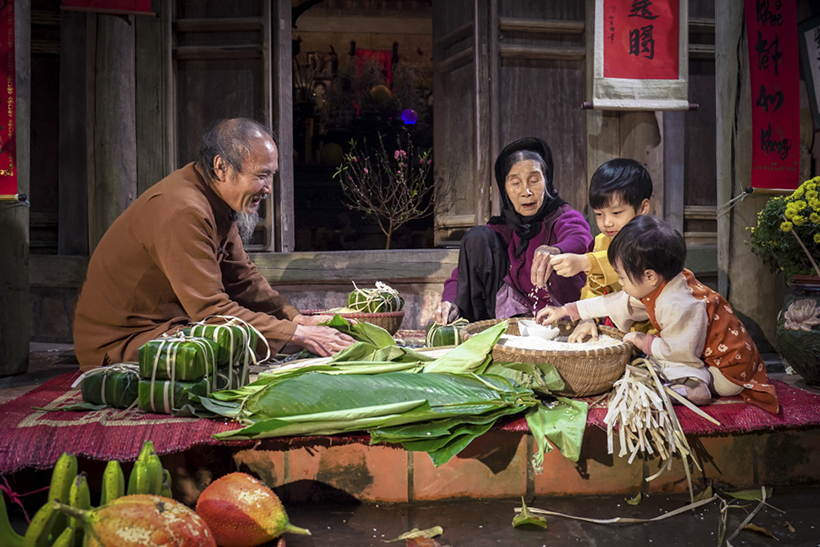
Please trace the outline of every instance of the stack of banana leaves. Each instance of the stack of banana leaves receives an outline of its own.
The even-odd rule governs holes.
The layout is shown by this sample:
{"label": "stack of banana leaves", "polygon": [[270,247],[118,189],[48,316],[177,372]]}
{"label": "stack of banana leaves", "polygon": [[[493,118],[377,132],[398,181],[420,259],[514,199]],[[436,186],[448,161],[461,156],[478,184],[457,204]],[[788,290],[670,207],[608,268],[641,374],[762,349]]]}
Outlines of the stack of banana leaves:
{"label": "stack of banana leaves", "polygon": [[545,452],[553,450],[548,439],[568,458],[577,462],[586,422],[587,403],[550,395],[550,391],[563,389],[563,381],[553,366],[548,364],[494,362],[491,355],[493,347],[507,326],[506,321],[493,326],[453,349],[431,354],[397,346],[391,335],[379,327],[365,323],[351,324],[338,315],[328,324],[350,335],[359,341],[332,357],[307,360],[260,374],[257,381],[239,389],[219,391],[197,398],[200,404],[196,414],[205,417],[228,417],[246,425],[242,429],[218,434],[222,439],[249,439],[301,435],[327,435],[368,430],[372,442],[401,443],[407,450],[427,452],[436,466],[445,463],[505,416],[524,414],[538,447],[532,463],[540,473]]}

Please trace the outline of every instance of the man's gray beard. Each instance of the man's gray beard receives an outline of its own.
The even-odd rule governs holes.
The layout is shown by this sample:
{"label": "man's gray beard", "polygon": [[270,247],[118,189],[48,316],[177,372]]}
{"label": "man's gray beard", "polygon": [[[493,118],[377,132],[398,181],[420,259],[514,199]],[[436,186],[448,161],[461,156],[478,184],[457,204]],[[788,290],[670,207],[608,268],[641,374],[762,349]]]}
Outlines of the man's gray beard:
{"label": "man's gray beard", "polygon": [[260,217],[258,211],[251,214],[242,211],[237,214],[236,222],[240,237],[244,245],[249,245],[253,240],[254,231]]}

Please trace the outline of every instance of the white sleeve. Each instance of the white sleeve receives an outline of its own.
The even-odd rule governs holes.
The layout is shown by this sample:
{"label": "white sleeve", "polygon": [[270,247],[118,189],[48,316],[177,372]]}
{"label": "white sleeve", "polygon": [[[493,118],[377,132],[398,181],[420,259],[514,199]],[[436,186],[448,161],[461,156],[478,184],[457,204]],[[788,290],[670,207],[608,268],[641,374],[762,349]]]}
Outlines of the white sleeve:
{"label": "white sleeve", "polygon": [[659,335],[651,343],[651,354],[660,359],[672,362],[686,364],[697,367],[704,367],[701,357],[704,349],[708,328],[708,318],[706,310],[706,303],[693,297],[688,291],[679,291],[669,295],[665,298],[659,298],[656,303],[655,316],[661,329]]}
{"label": "white sleeve", "polygon": [[634,322],[647,320],[649,318],[644,306],[641,301],[629,296],[624,290],[613,293],[576,302],[579,315],[583,319],[587,319],[603,317],[610,317],[618,329],[624,332],[628,332]]}

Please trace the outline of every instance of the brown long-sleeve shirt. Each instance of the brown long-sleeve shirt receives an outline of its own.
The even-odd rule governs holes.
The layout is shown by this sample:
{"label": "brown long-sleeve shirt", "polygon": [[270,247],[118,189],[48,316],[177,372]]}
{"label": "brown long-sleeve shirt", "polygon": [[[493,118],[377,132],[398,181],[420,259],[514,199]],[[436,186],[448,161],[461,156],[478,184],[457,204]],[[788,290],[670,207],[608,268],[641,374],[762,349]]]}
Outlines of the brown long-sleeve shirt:
{"label": "brown long-sleeve shirt", "polygon": [[269,341],[272,350],[278,350],[290,340],[297,326],[289,321],[300,313],[260,275],[244,250],[229,206],[211,189],[192,163],[174,172],[145,192],[115,221],[102,238],[92,256],[76,307],[73,327],[75,348],[82,370],[119,362],[136,360],[138,347],[181,324],[201,320],[210,315],[228,315],[238,317],[252,324]]}

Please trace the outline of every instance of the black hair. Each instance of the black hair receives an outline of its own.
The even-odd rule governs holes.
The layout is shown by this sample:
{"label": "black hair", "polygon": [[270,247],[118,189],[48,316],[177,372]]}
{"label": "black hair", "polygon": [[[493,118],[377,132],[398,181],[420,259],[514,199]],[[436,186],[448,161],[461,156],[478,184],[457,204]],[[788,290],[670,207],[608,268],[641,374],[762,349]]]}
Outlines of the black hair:
{"label": "black hair", "polygon": [[617,197],[622,202],[632,206],[636,212],[644,200],[651,198],[653,188],[651,178],[643,165],[632,159],[617,158],[606,162],[597,169],[591,179],[588,196],[591,209],[600,209],[610,206]]}
{"label": "black hair", "polygon": [[637,216],[624,226],[612,240],[608,249],[607,257],[611,265],[619,263],[621,268],[632,281],[641,280],[648,269],[654,270],[663,280],[670,280],[683,270],[687,252],[685,241],[682,235],[661,219],[648,214]]}
{"label": "black hair", "polygon": [[549,201],[550,198],[554,198],[557,194],[555,191],[551,180],[547,178],[550,171],[545,160],[538,152],[531,150],[518,150],[504,157],[503,166],[503,170],[505,178],[515,164],[522,161],[530,160],[534,161],[541,171],[544,178],[545,188],[547,195],[545,201]]}
{"label": "black hair", "polygon": [[196,163],[208,178],[215,179],[214,160],[218,155],[235,170],[241,172],[243,164],[254,142],[261,136],[268,136],[275,142],[275,138],[272,132],[264,125],[254,120],[246,118],[233,118],[219,121],[210,126],[203,136],[201,146]]}

